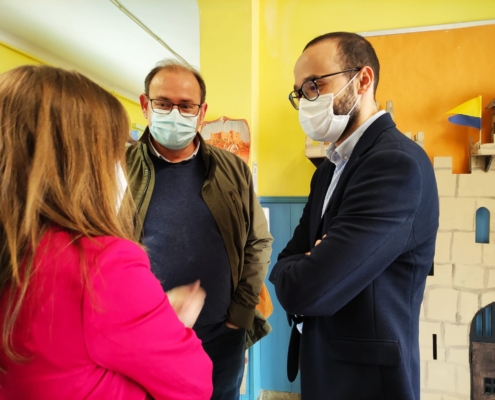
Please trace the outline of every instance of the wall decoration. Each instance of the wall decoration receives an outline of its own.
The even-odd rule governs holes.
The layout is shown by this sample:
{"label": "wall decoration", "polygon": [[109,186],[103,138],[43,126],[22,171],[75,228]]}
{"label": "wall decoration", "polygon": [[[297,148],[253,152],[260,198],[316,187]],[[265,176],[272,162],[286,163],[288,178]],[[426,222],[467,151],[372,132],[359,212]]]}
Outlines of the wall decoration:
{"label": "wall decoration", "polygon": [[448,114],[455,114],[448,118],[450,122],[458,125],[472,127],[477,129],[481,131],[482,98],[482,96],[478,96],[474,98],[465,102],[451,110],[445,113]]}
{"label": "wall decoration", "polygon": [[484,108],[489,109],[491,109],[491,116],[490,120],[491,124],[491,131],[494,136],[495,134],[495,99],[494,99]]}
{"label": "wall decoration", "polygon": [[421,313],[419,330],[421,373],[421,400],[462,400],[495,399],[495,326],[491,325],[495,322],[495,245],[493,239],[495,228],[495,220],[489,216],[495,212],[495,169],[493,164],[487,171],[483,158],[475,154],[471,158],[472,169],[470,174],[452,174],[452,157],[434,157],[434,169],[439,191],[440,209],[440,223],[437,237],[433,272],[427,279]]}
{"label": "wall decoration", "polygon": [[203,122],[201,129],[201,134],[206,142],[216,147],[224,149],[238,156],[248,163],[250,151],[250,132],[248,124],[245,119],[233,119],[223,116],[216,120]]}

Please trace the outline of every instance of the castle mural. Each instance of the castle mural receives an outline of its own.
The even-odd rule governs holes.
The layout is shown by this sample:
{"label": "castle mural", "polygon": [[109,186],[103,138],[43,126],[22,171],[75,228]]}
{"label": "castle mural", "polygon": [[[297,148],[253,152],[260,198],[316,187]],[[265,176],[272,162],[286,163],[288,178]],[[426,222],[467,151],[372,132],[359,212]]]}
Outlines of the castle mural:
{"label": "castle mural", "polygon": [[226,150],[238,156],[248,163],[250,151],[250,134],[249,127],[245,119],[231,119],[226,117],[222,117],[216,120],[204,122],[201,129],[201,134],[206,142],[212,145]]}
{"label": "castle mural", "polygon": [[421,400],[460,400],[495,399],[495,330],[491,327],[495,305],[491,305],[495,300],[495,243],[493,239],[495,224],[489,213],[495,212],[495,167],[486,162],[491,156],[471,156],[471,174],[452,174],[452,159],[448,157],[434,157],[434,167],[439,191],[440,205],[440,223],[433,272],[427,279],[425,294],[420,316]]}

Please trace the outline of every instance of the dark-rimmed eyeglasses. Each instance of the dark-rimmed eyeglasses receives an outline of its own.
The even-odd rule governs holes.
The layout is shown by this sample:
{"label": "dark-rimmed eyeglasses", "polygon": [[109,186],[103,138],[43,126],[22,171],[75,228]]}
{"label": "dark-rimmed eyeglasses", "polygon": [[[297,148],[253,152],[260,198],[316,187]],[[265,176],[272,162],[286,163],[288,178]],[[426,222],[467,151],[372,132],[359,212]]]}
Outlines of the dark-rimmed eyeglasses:
{"label": "dark-rimmed eyeglasses", "polygon": [[189,103],[176,104],[164,99],[154,99],[148,98],[151,104],[151,108],[153,112],[163,114],[168,114],[176,107],[181,115],[185,117],[194,117],[198,115],[201,108],[201,105]]}
{"label": "dark-rimmed eyeglasses", "polygon": [[318,98],[320,94],[318,86],[316,82],[317,80],[340,74],[348,72],[358,71],[362,68],[356,67],[337,72],[314,77],[307,80],[302,84],[300,89],[292,91],[289,95],[289,100],[294,108],[297,110],[299,109],[299,100],[303,97],[310,101],[314,101]]}

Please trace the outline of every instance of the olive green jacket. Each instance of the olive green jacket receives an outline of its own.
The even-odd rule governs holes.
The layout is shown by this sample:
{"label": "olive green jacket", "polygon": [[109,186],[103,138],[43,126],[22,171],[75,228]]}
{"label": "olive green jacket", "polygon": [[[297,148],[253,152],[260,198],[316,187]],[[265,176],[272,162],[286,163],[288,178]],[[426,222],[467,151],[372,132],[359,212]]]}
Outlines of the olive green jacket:
{"label": "olive green jacket", "polygon": [[[202,190],[202,197],[211,211],[223,238],[230,262],[232,274],[233,294],[226,318],[232,323],[247,330],[246,343],[248,347],[271,331],[270,325],[255,308],[259,301],[259,293],[270,263],[271,246],[273,239],[268,231],[267,222],[259,202],[255,194],[250,171],[242,159],[226,151],[209,145],[198,135],[200,142],[200,151],[206,167],[206,175]],[[143,232],[143,225],[155,184],[155,170],[150,156],[149,139],[149,131],[147,128],[139,142],[129,146],[127,150],[127,164],[130,190],[137,206],[136,229],[136,239],[141,240]]]}

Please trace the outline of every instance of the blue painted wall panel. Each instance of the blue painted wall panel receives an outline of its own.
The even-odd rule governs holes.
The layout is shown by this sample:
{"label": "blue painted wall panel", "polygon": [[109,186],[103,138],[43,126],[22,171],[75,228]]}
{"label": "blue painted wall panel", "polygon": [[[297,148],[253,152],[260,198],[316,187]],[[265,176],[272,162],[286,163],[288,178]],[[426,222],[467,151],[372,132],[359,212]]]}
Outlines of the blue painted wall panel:
{"label": "blue painted wall panel", "polygon": [[288,382],[286,369],[287,361],[287,352],[291,329],[288,324],[286,314],[277,300],[273,285],[268,281],[268,277],[277,259],[278,255],[283,249],[291,238],[294,230],[298,223],[307,199],[303,197],[270,197],[268,198],[260,198],[261,205],[270,209],[270,231],[274,239],[272,255],[268,273],[265,281],[274,306],[273,314],[268,318],[273,329],[270,334],[252,347],[249,352],[249,359],[246,389],[246,394],[241,396],[241,400],[256,400],[261,389],[266,390],[300,393],[300,384],[299,375],[294,383]]}

